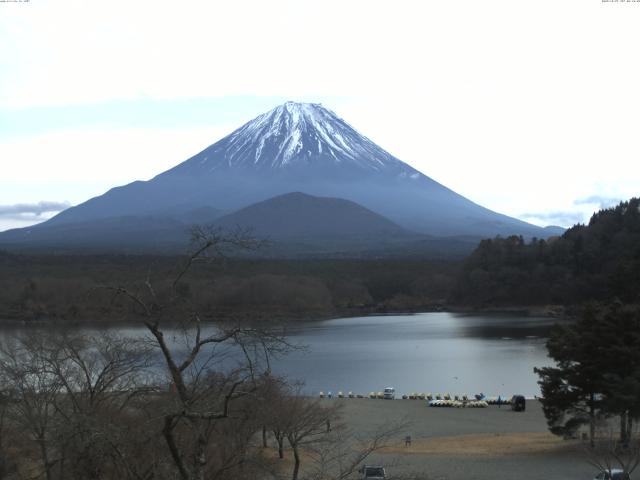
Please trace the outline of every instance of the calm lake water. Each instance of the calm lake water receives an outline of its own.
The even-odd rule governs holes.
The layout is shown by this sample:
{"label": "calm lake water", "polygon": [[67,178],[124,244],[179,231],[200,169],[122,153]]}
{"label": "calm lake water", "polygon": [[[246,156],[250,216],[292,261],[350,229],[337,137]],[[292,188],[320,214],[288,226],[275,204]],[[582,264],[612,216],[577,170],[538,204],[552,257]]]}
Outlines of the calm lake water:
{"label": "calm lake water", "polygon": [[[273,372],[304,382],[304,392],[314,395],[321,391],[367,394],[371,391],[379,391],[388,386],[395,387],[397,396],[410,392],[465,394],[484,392],[487,396],[509,396],[517,392],[530,397],[540,394],[533,367],[551,365],[546,353],[545,341],[555,320],[551,319],[502,314],[462,314],[434,312],[421,314],[356,317],[303,323],[286,329],[289,342],[304,348],[272,361]],[[114,328],[118,333],[131,338],[149,337],[148,332],[140,325]],[[165,330],[166,335],[173,347],[186,353],[180,332]],[[3,328],[3,334],[20,332],[20,328]],[[82,329],[82,333],[97,334],[100,329]],[[218,355],[234,357],[233,353],[218,350]]]}
{"label": "calm lake water", "polygon": [[391,386],[395,387],[397,394],[420,392],[463,394],[510,395],[520,393],[531,397],[540,393],[533,367],[553,364],[546,354],[545,340],[556,320],[503,314],[461,314],[436,312],[411,315],[375,316],[337,319],[304,324],[289,331],[290,341],[309,347],[303,352],[295,352],[275,363],[274,370],[305,382],[305,388],[309,393],[348,391],[365,394]]}

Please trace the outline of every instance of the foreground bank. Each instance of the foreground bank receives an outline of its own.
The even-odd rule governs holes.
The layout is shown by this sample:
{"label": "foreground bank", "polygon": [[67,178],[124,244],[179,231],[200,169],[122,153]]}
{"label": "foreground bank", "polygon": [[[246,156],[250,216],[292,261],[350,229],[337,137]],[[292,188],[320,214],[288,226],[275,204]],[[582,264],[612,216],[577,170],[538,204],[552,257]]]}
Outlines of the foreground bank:
{"label": "foreground bank", "polygon": [[[558,479],[581,480],[593,478],[595,469],[588,464],[587,447],[579,440],[566,441],[549,433],[539,402],[529,401],[525,412],[515,412],[507,407],[490,406],[484,409],[443,409],[429,408],[425,402],[404,400],[382,401],[363,399],[325,399],[326,404],[342,404],[342,418],[349,427],[365,436],[371,435],[383,425],[395,422],[406,426],[403,432],[382,451],[374,453],[368,462],[385,465],[390,476],[415,475],[419,478],[457,480],[488,480],[515,478],[522,480]],[[411,436],[411,445],[405,446],[406,435]]]}

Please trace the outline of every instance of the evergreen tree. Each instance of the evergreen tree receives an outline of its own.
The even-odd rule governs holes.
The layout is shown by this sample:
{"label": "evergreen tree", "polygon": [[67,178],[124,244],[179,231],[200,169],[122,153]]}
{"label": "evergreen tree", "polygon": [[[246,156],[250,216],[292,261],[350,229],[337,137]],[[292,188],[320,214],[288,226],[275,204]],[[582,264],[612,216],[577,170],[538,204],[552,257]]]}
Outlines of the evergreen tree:
{"label": "evergreen tree", "polygon": [[594,214],[588,225],[577,225],[569,229],[560,237],[542,241],[532,240],[527,244],[520,236],[483,240],[462,266],[456,287],[452,293],[454,302],[479,305],[539,305],[552,304],[579,305],[589,301],[607,301],[617,298],[626,303],[640,303],[640,205],[640,198],[633,198],[612,208],[606,209]]}
{"label": "evergreen tree", "polygon": [[593,335],[598,323],[592,311],[587,311],[579,322],[555,327],[547,343],[548,355],[557,363],[556,367],[535,368],[534,370],[540,377],[539,383],[542,394],[541,404],[551,432],[566,437],[573,436],[582,425],[589,424],[590,440],[593,446],[596,419],[602,408],[602,397],[600,393],[602,386],[600,371],[599,355],[592,351],[592,347],[599,348],[598,339]]}
{"label": "evergreen tree", "polygon": [[604,309],[587,308],[577,322],[555,328],[547,343],[549,355],[556,363],[557,367],[536,368],[543,396],[541,401],[551,432],[565,436],[573,435],[579,427],[585,424],[590,425],[590,434],[592,445],[596,420],[599,416],[608,417],[616,415],[620,416],[620,441],[625,444],[629,441],[634,419],[640,418],[640,311],[636,308],[624,307],[616,303]]}
{"label": "evergreen tree", "polygon": [[623,445],[628,445],[631,436],[633,421],[640,417],[640,310],[615,304],[599,319],[599,333],[600,341],[606,344],[606,354],[603,359],[602,388],[604,407],[608,414],[620,415],[620,440]]}

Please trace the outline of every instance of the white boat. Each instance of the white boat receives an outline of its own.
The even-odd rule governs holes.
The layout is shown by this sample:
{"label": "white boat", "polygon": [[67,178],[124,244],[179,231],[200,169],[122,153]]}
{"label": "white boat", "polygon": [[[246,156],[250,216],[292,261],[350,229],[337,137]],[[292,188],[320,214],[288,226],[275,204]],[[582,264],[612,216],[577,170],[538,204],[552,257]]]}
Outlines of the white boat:
{"label": "white boat", "polygon": [[383,398],[386,399],[394,400],[395,398],[395,389],[392,387],[386,387],[384,390],[383,394]]}

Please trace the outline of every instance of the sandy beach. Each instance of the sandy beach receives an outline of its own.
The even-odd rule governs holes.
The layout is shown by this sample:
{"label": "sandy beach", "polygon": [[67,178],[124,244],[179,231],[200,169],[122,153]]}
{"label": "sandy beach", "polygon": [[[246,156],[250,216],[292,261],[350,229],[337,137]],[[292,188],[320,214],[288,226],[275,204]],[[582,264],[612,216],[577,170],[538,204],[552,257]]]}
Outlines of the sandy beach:
{"label": "sandy beach", "polygon": [[[398,437],[397,443],[377,453],[367,462],[384,464],[390,477],[419,473],[420,478],[447,480],[475,479],[479,480],[508,479],[528,480],[557,479],[577,480],[592,479],[595,474],[594,468],[588,464],[581,441],[565,441],[549,433],[539,401],[528,400],[526,412],[515,412],[507,405],[479,409],[465,408],[435,408],[427,406],[426,401],[414,400],[326,399],[322,402],[340,403],[343,407],[343,420],[355,431],[365,436],[383,425],[396,422],[405,422],[407,431]],[[404,435],[412,436],[411,446],[404,446]]]}

